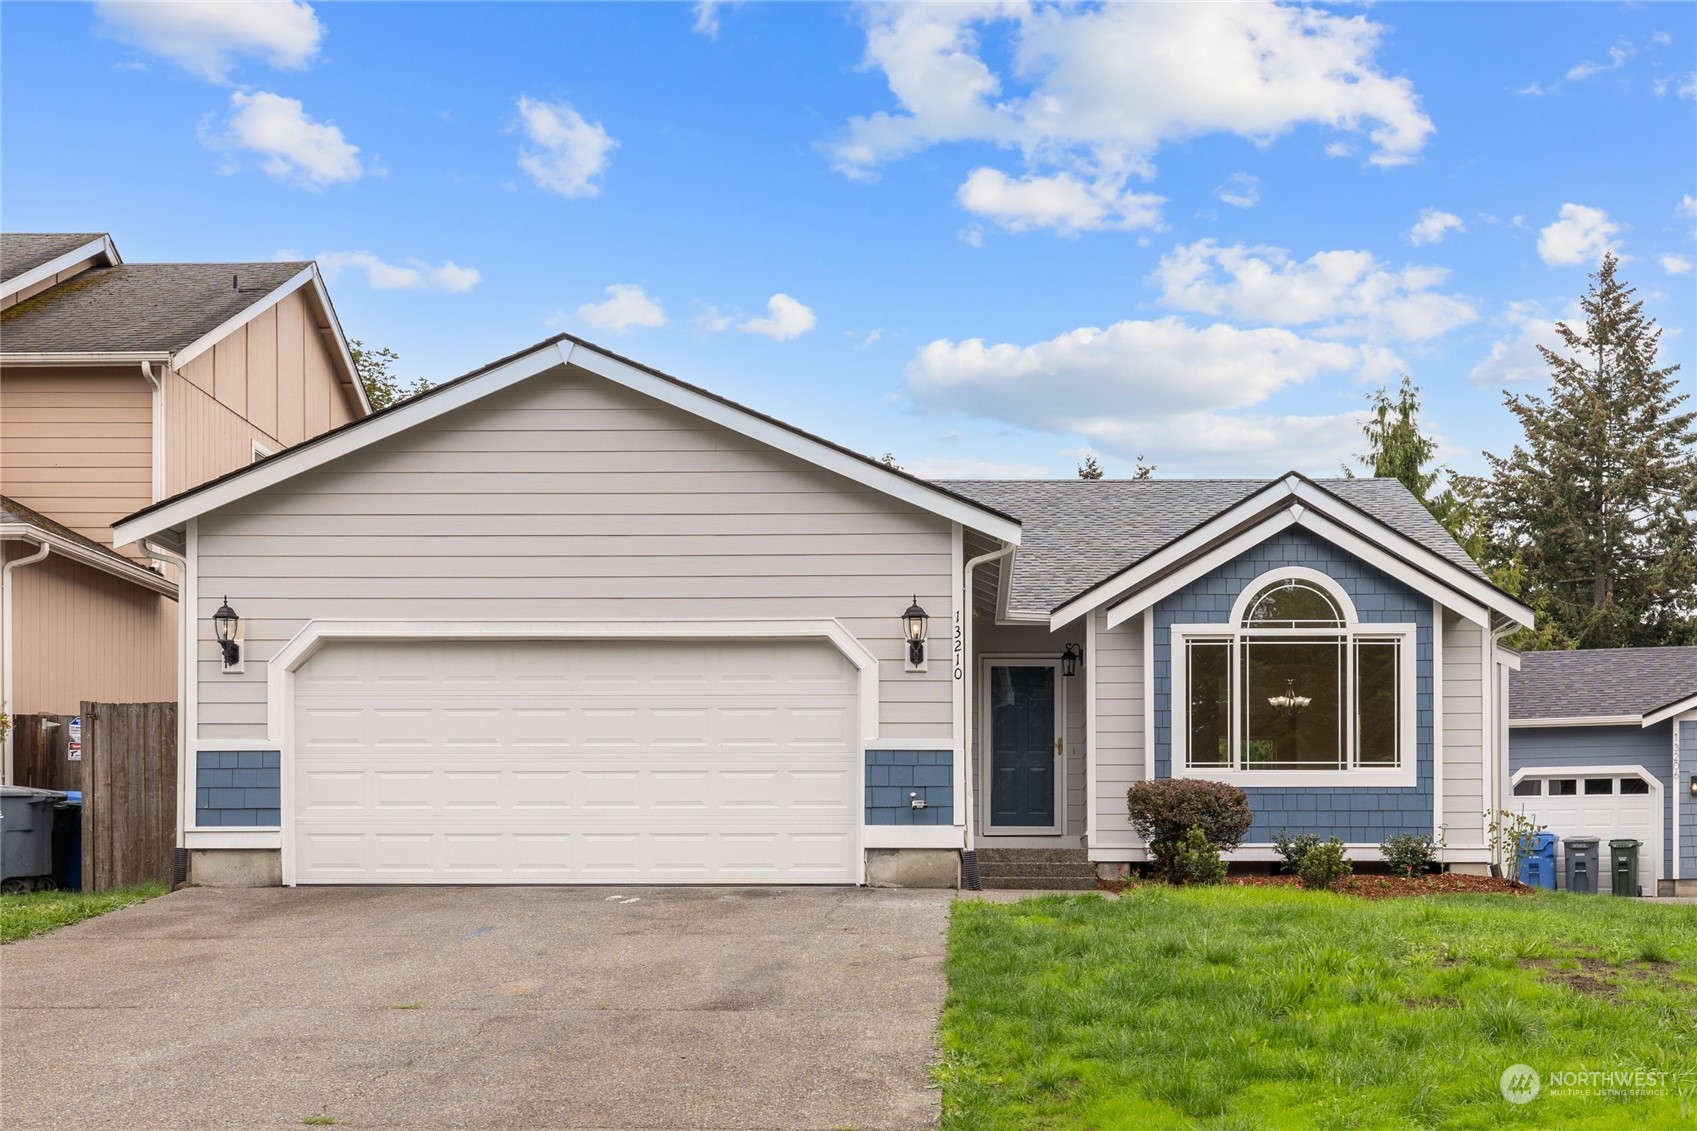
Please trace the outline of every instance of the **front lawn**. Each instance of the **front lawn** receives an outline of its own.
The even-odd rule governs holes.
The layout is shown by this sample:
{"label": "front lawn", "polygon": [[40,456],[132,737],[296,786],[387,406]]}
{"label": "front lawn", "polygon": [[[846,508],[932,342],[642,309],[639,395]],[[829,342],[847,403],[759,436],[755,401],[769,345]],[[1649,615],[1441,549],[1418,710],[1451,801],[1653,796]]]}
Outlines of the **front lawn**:
{"label": "front lawn", "polygon": [[[1648,1128],[1697,1121],[1697,906],[1658,906],[1610,897],[1544,893],[1531,897],[1455,895],[1377,901],[1289,889],[1140,887],[1113,899],[1049,896],[1008,904],[961,900],[953,905],[947,968],[950,990],[942,1025],[944,1059],[935,1072],[943,1090],[945,1129],[1058,1129],[1479,1127]],[[1509,1104],[1498,1087],[1506,1069],[1520,1062],[1539,1071],[1543,1092],[1526,1104]],[[1636,1078],[1552,1077],[1554,1073],[1628,1073],[1639,1070],[1666,1075]],[[1564,1095],[1567,1088],[1614,1090],[1652,1094]]]}
{"label": "front lawn", "polygon": [[0,944],[34,936],[143,901],[165,893],[169,889],[160,883],[100,892],[51,891],[0,895]]}

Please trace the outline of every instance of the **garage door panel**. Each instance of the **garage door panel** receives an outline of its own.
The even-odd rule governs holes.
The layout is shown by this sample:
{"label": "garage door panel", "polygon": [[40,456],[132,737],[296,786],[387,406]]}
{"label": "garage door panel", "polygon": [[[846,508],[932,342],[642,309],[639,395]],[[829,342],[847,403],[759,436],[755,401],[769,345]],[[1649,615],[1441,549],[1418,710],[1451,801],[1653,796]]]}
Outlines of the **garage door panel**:
{"label": "garage door panel", "polygon": [[[1523,809],[1530,819],[1562,839],[1558,843],[1558,883],[1565,886],[1565,840],[1572,836],[1598,837],[1604,875],[1603,884],[1606,891],[1610,839],[1630,838],[1640,840],[1639,875],[1641,884],[1652,891],[1654,881],[1662,877],[1662,817],[1656,793],[1633,793],[1621,788],[1621,781],[1641,782],[1641,777],[1609,778],[1612,784],[1608,793],[1584,794],[1585,782],[1601,777],[1597,772],[1536,768],[1525,771],[1521,782],[1538,790],[1534,795],[1516,794],[1513,799],[1516,809]],[[1554,783],[1562,782],[1575,793],[1558,794]]]}
{"label": "garage door panel", "polygon": [[822,641],[539,642],[387,642],[328,646],[306,663],[296,682],[293,848],[296,882],[852,882],[858,875],[859,790],[855,669]]}

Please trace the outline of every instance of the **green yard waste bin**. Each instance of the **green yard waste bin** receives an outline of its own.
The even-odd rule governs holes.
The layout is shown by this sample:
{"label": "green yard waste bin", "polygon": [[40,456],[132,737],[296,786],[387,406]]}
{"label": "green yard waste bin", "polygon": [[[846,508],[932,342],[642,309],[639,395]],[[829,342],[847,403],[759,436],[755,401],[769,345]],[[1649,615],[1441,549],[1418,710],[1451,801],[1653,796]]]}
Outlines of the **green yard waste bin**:
{"label": "green yard waste bin", "polygon": [[1617,896],[1635,897],[1639,895],[1638,878],[1638,856],[1641,842],[1635,839],[1615,839],[1610,841],[1611,857],[1612,893]]}

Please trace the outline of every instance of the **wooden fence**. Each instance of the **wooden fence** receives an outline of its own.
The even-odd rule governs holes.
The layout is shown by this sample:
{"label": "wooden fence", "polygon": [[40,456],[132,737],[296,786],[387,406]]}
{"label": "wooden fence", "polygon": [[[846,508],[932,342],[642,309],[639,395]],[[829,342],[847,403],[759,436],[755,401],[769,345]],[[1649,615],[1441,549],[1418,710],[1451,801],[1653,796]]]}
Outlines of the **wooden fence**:
{"label": "wooden fence", "polygon": [[[84,890],[98,890],[171,880],[177,821],[177,706],[173,703],[82,703],[80,761],[71,759],[69,716],[17,716],[14,734],[14,773],[17,784],[52,789],[79,789],[83,792],[82,869]],[[60,723],[55,727],[42,726],[44,720]]]}

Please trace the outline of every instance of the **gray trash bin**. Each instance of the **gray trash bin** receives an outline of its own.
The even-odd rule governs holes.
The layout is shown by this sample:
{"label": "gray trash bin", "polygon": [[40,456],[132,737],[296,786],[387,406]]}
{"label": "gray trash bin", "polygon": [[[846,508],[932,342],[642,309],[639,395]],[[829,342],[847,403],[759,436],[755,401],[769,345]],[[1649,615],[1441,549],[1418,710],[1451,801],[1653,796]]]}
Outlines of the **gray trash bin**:
{"label": "gray trash bin", "polygon": [[53,834],[57,803],[64,801],[66,795],[54,791],[7,785],[0,787],[0,888],[11,892],[52,886],[53,866]]}
{"label": "gray trash bin", "polygon": [[1565,838],[1562,843],[1565,850],[1565,879],[1567,891],[1577,893],[1596,894],[1598,890],[1599,839],[1595,837],[1578,836]]}

